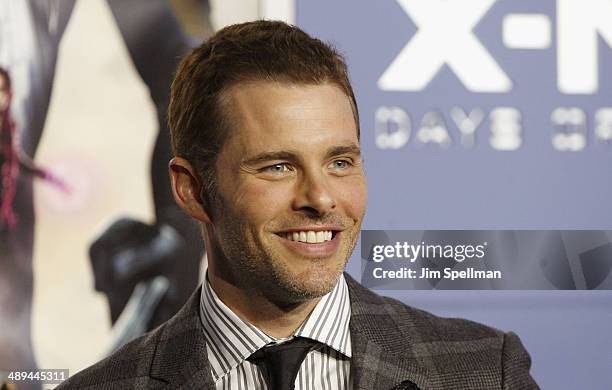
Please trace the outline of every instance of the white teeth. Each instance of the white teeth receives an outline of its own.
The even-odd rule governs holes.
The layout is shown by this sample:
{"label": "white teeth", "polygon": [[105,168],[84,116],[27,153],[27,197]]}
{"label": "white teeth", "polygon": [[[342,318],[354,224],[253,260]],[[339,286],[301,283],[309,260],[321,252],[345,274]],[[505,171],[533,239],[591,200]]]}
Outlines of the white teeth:
{"label": "white teeth", "polygon": [[313,231],[308,231],[307,234],[307,242],[310,243],[316,243],[316,233]]}
{"label": "white teeth", "polygon": [[333,237],[332,231],[317,231],[319,232],[311,231],[301,231],[297,232],[289,232],[282,235],[289,240],[310,243],[321,243],[326,241],[330,241]]}
{"label": "white teeth", "polygon": [[319,242],[324,242],[325,240],[326,235],[325,232],[320,231],[316,233],[316,241]]}

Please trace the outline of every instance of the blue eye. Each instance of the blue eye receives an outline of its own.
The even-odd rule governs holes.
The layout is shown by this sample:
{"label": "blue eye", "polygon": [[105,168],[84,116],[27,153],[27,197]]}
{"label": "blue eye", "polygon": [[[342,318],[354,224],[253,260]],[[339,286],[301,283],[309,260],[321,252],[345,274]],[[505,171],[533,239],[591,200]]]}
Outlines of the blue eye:
{"label": "blue eye", "polygon": [[264,168],[264,172],[276,174],[283,173],[291,171],[287,163],[279,163],[279,164],[275,164],[268,167]]}
{"label": "blue eye", "polygon": [[341,170],[348,169],[352,164],[350,161],[342,159],[338,160],[334,160],[331,164],[331,168],[333,169],[337,169]]}

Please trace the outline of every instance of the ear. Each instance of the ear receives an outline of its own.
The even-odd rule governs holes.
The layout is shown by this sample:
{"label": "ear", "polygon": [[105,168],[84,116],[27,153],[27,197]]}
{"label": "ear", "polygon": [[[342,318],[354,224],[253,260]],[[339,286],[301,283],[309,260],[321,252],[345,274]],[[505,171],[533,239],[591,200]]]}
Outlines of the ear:
{"label": "ear", "polygon": [[183,158],[179,157],[173,157],[169,163],[169,171],[173,195],[177,204],[188,214],[192,217],[202,222],[207,223],[211,222],[210,215],[205,211],[204,203],[200,196],[201,184],[195,171],[191,164]]}

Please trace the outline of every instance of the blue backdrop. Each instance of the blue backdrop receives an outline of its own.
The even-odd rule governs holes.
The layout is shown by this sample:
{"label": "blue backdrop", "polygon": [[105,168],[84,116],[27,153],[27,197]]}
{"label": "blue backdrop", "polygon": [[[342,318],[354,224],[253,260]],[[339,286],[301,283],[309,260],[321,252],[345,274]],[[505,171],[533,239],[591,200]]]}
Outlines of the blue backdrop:
{"label": "blue backdrop", "polygon": [[[335,44],[347,59],[360,110],[362,142],[369,185],[369,205],[363,229],[608,229],[612,228],[612,138],[612,0],[454,0],[413,0],[343,1],[297,0],[297,24],[312,34]],[[518,333],[533,357],[532,373],[543,389],[608,389],[612,387],[611,357],[612,292],[602,291],[380,291],[405,302],[445,316],[465,317]],[[359,245],[349,265],[349,272],[360,277]]]}

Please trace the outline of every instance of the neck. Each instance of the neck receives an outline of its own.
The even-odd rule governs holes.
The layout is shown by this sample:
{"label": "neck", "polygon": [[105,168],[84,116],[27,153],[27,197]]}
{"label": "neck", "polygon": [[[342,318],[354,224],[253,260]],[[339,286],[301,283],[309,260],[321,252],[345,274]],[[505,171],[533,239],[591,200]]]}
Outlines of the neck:
{"label": "neck", "polygon": [[208,273],[208,279],[211,286],[221,301],[240,317],[252,324],[268,335],[275,338],[285,338],[291,336],[304,321],[312,311],[321,298],[317,298],[302,302],[291,304],[279,304],[272,301],[260,293],[245,290],[226,280],[209,268]]}

